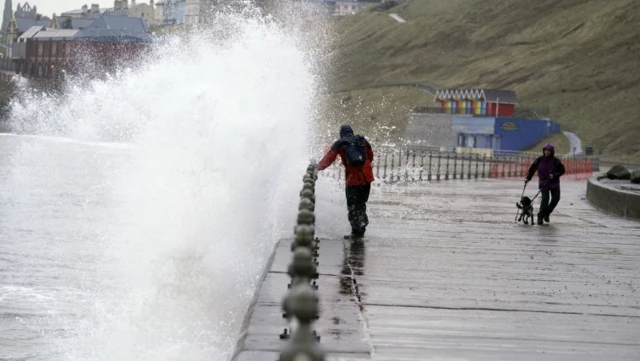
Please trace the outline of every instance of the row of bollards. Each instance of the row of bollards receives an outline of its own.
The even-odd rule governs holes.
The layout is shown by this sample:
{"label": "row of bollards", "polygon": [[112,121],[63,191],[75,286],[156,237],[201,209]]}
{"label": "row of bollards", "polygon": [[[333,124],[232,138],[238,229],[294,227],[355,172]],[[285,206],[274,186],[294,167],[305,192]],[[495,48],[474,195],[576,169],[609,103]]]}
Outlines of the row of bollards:
{"label": "row of bollards", "polygon": [[297,219],[297,224],[294,229],[295,237],[291,247],[293,254],[293,259],[288,268],[288,274],[291,279],[288,290],[283,302],[283,317],[289,322],[289,326],[279,337],[288,342],[279,356],[279,361],[324,361],[326,353],[319,344],[320,338],[312,328],[312,322],[319,318],[319,298],[316,292],[318,288],[316,281],[319,275],[317,271],[318,261],[319,239],[315,237],[315,186],[318,176],[315,164],[310,164],[303,178],[303,184]]}

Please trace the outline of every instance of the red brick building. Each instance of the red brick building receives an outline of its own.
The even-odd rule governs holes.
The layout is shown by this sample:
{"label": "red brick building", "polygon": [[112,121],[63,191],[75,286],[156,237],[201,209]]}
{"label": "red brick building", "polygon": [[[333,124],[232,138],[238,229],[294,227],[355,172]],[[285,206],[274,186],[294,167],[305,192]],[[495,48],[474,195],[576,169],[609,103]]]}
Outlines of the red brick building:
{"label": "red brick building", "polygon": [[93,72],[102,73],[120,64],[133,61],[146,51],[151,41],[146,25],[141,18],[123,17],[104,15],[87,28],[81,29],[55,29],[38,26],[34,26],[22,34],[12,46],[12,56],[4,60],[2,64],[5,71],[1,80],[6,80],[10,72],[31,78],[56,78],[69,74],[76,74],[86,72]]}

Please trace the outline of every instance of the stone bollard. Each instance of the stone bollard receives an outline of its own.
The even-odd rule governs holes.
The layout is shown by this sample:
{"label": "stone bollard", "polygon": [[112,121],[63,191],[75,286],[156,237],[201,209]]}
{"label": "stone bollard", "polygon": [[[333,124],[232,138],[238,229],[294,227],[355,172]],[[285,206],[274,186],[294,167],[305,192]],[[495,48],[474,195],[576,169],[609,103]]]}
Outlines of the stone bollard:
{"label": "stone bollard", "polygon": [[290,249],[293,253],[296,249],[301,247],[309,249],[312,253],[312,257],[318,257],[319,243],[316,238],[314,238],[315,227],[311,225],[300,225],[295,227],[295,237]]}
{"label": "stone bollard", "polygon": [[306,198],[301,198],[301,200],[299,204],[299,210],[308,210],[312,212],[315,210],[315,205],[310,199]]}
{"label": "stone bollard", "polygon": [[315,186],[312,184],[308,182],[305,182],[303,185],[302,191],[303,190],[309,190],[313,192],[315,195]]}
{"label": "stone bollard", "polygon": [[[317,258],[319,246],[319,241],[315,236],[315,182],[318,177],[315,162],[307,166],[307,171],[303,178],[303,186],[300,194],[301,198],[297,218],[297,224],[294,229],[295,238],[291,246],[293,258],[287,269],[287,273],[291,278],[291,283],[287,285],[289,290],[282,303],[283,317],[291,321],[295,318],[299,325],[290,333],[288,328],[280,335],[280,339],[288,339],[289,341],[279,356],[279,361],[324,361],[327,353],[319,344],[320,337],[312,330],[311,323],[319,317],[319,298],[314,290],[317,286],[315,281],[319,278]],[[313,280],[313,284],[309,284]]]}
{"label": "stone bollard", "polygon": [[299,247],[295,249],[293,259],[291,263],[289,264],[287,273],[292,279],[296,278],[317,279],[319,276],[315,262],[314,263],[311,249],[304,247]]}
{"label": "stone bollard", "polygon": [[297,224],[300,225],[304,224],[309,225],[313,225],[315,222],[315,214],[314,212],[307,209],[303,209],[298,212],[297,220]]}
{"label": "stone bollard", "polygon": [[299,323],[298,327],[292,334],[289,341],[279,356],[279,361],[324,361],[326,356],[326,351],[319,345],[317,337],[311,327],[311,323],[316,317],[319,312],[319,300],[317,295],[309,285],[303,284],[299,284],[291,290],[284,301],[286,307]]}
{"label": "stone bollard", "polygon": [[[290,290],[297,287],[301,284],[309,285],[311,280],[318,279],[319,275],[317,271],[317,265],[313,260],[311,252],[308,248],[300,247],[295,251],[292,263],[289,264],[287,273],[291,278],[291,283],[287,285]],[[283,303],[283,309],[285,312],[283,315],[284,318],[289,318],[291,314],[291,311],[287,303]],[[317,287],[315,284],[310,287],[317,290]],[[319,315],[315,315],[315,319],[319,317]]]}
{"label": "stone bollard", "polygon": [[300,193],[301,198],[307,198],[311,200],[311,201],[315,203],[315,194],[313,190],[305,189],[303,189]]}
{"label": "stone bollard", "polygon": [[315,185],[315,180],[312,174],[310,174],[306,173],[303,177],[303,183],[310,183],[314,185]]}

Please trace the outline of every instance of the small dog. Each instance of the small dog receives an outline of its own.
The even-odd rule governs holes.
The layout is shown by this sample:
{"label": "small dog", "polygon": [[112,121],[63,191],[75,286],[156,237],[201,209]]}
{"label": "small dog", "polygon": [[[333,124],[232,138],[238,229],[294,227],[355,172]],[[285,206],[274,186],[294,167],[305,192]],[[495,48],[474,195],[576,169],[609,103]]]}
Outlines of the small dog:
{"label": "small dog", "polygon": [[529,224],[529,220],[533,226],[533,216],[534,218],[532,200],[528,197],[525,196],[521,198],[520,203],[516,203],[517,207],[522,210],[518,221],[523,221],[524,224]]}

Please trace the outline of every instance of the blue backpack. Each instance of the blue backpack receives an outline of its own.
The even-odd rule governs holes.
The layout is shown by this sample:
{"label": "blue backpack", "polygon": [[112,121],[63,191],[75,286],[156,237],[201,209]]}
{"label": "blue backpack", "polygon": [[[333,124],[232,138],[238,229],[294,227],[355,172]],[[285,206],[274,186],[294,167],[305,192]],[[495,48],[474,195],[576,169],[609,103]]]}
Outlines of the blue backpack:
{"label": "blue backpack", "polygon": [[352,166],[360,167],[366,163],[367,157],[365,146],[364,147],[365,138],[361,136],[350,136],[342,139],[345,152],[346,156],[346,163]]}

